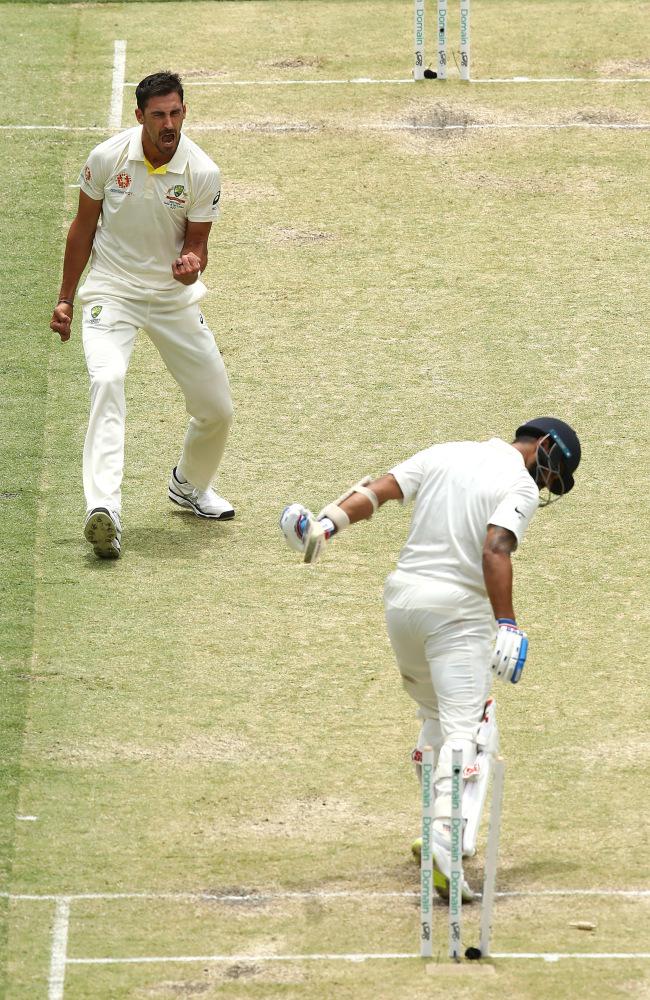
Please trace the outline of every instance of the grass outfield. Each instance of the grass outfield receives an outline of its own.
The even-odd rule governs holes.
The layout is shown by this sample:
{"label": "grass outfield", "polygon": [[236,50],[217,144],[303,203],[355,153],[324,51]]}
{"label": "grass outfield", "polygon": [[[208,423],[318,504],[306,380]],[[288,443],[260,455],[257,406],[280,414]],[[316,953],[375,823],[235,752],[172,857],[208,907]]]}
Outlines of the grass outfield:
{"label": "grass outfield", "polygon": [[[650,83],[649,30],[638,2],[527,2],[475,0],[472,27],[473,77],[580,77],[572,83],[263,85],[270,80],[406,79],[410,71],[411,4],[404,2],[251,2],[0,6],[7,42],[0,53],[7,149],[0,230],[6,250],[2,350],[4,441],[0,502],[6,553],[2,585],[0,739],[4,772],[0,790],[1,960],[8,1000],[200,997],[418,999],[423,996],[547,998],[642,997],[650,992],[649,958],[494,958],[493,969],[427,972],[418,957],[345,963],[309,955],[417,953],[417,873],[408,854],[418,823],[418,795],[408,759],[418,723],[401,690],[382,621],[381,587],[405,536],[409,515],[395,505],[334,542],[317,568],[304,567],[284,547],[276,523],[284,503],[298,499],[318,508],[365,472],[378,474],[431,441],[510,435],[521,419],[553,411],[577,426],[585,449],[574,494],[535,519],[516,564],[516,608],[532,644],[523,684],[496,690],[507,773],[493,948],[498,954],[648,954],[647,850],[640,808],[647,753],[643,607],[649,590],[638,556],[646,518],[643,468],[647,450],[646,333],[650,311],[648,134]],[[162,65],[181,71],[187,81],[188,133],[220,164],[224,177],[223,216],[212,237],[205,309],[230,375],[237,416],[218,486],[238,510],[234,523],[204,524],[168,503],[165,483],[178,454],[186,419],[182,399],[145,336],[137,344],[129,374],[123,557],[117,564],[95,561],[82,537],[81,451],[87,413],[87,382],[78,324],[63,347],[47,330],[80,168],[90,147],[108,135],[114,39],[128,42],[123,125],[132,123],[133,83]],[[445,909],[438,906],[435,957],[445,961]],[[466,945],[475,943],[478,913],[467,907]],[[480,886],[479,860],[467,864],[470,883]],[[97,958],[161,960],[85,964]]]}

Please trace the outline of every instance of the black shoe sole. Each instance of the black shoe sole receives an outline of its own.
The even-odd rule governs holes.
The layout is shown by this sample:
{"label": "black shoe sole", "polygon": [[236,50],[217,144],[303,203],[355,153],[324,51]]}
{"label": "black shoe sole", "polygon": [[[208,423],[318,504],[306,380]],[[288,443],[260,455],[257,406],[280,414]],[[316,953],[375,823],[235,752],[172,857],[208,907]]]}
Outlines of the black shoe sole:
{"label": "black shoe sole", "polygon": [[[108,510],[100,508],[92,512],[84,527],[84,536],[89,543],[93,545],[94,552],[99,558],[108,559],[119,559],[121,548],[120,541],[117,536],[117,528]],[[117,549],[112,545],[115,540],[118,545]]]}

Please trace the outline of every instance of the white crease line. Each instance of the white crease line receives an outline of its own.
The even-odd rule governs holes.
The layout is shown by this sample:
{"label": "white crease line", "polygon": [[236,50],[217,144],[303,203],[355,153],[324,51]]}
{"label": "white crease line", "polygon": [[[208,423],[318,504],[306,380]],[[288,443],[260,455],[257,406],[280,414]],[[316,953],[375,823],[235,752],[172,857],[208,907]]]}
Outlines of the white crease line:
{"label": "white crease line", "polygon": [[[295,79],[225,80],[183,80],[184,88],[193,87],[303,86],[336,85],[402,85],[415,83],[414,78],[380,78],[361,77],[345,79]],[[650,83],[650,77],[638,78],[555,77],[538,78],[521,76],[506,78],[473,78],[469,82],[473,84],[519,84],[552,83],[621,84]],[[125,87],[134,88],[138,85],[133,82],[126,82]],[[436,80],[427,81],[435,84]]]}
{"label": "white crease line", "polygon": [[[342,79],[300,80],[295,79],[283,80],[279,79],[255,80],[233,80],[183,81],[183,87],[209,87],[213,86],[222,87],[273,86],[287,86],[304,85],[308,86],[331,85],[355,85],[414,84],[413,78],[398,78],[378,79],[361,77],[359,78]],[[125,83],[126,87],[136,88],[137,83]]]}
{"label": "white crease line", "polygon": [[495,952],[490,954],[489,958],[512,959],[542,959],[547,962],[556,962],[562,959],[586,959],[617,960],[646,959],[650,958],[650,952],[622,953],[532,953],[499,953]]}
{"label": "white crease line", "polygon": [[650,122],[635,123],[619,122],[598,123],[594,122],[570,122],[566,123],[464,123],[439,125],[431,124],[361,125],[361,129],[372,131],[465,131],[510,130],[563,130],[576,128],[597,129],[633,129],[644,130],[650,128]]}
{"label": "white crease line", "polygon": [[552,889],[550,890],[538,890],[504,891],[495,893],[497,897],[508,897],[531,896],[540,897],[551,896],[615,896],[639,898],[640,897],[650,897],[650,890],[644,889],[621,890],[617,889]]}
{"label": "white crease line", "polygon": [[108,964],[171,963],[216,962],[241,963],[311,961],[336,961],[363,962],[370,959],[411,959],[419,957],[416,953],[352,953],[348,954],[336,953],[321,953],[323,954],[281,955],[252,955],[248,954],[230,955],[176,956],[145,956],[125,958],[69,958],[66,963],[82,965]]}
{"label": "white crease line", "polygon": [[56,908],[52,936],[50,963],[48,982],[48,1000],[63,1000],[65,972],[67,957],[67,947],[70,912],[70,900],[58,898]]}
{"label": "white crease line", "polygon": [[97,126],[74,126],[57,124],[29,125],[13,124],[15,125],[1,124],[0,130],[7,131],[49,131],[76,132],[93,132],[106,133],[108,128]]}
{"label": "white crease line", "polygon": [[[338,123],[311,125],[307,123],[268,124],[262,123],[247,123],[189,124],[187,133],[198,132],[248,133],[260,135],[335,131],[352,133],[360,131],[377,132],[462,132],[500,130],[545,131],[579,129],[642,131],[650,129],[650,122],[633,123],[625,122],[596,123],[592,122],[570,122],[564,123],[466,123],[437,125],[433,124],[374,124],[353,126],[343,123]],[[1,131],[28,131],[99,132],[105,134],[110,129],[93,126],[38,125],[0,125]]]}
{"label": "white crease line", "polygon": [[108,122],[108,128],[120,128],[122,117],[126,55],[126,40],[115,40],[114,46],[113,69],[110,108]]}
{"label": "white crease line", "polygon": [[[223,955],[175,956],[141,956],[121,958],[116,957],[92,958],[67,958],[67,964],[76,965],[144,964],[209,962],[220,963],[306,962],[311,961],[341,961],[355,963],[377,960],[419,959],[420,955],[415,953],[323,953],[319,954],[256,955],[245,954]],[[490,959],[541,959],[547,962],[556,962],[562,959],[600,959],[621,960],[644,959],[650,958],[650,952],[626,953],[495,953],[490,954]],[[478,967],[468,964],[464,968]]]}
{"label": "white crease line", "polygon": [[[186,900],[235,902],[300,899],[362,899],[375,898],[380,899],[397,898],[418,899],[419,891],[404,891],[326,890],[298,891],[239,894],[200,893],[192,892],[144,892],[45,894],[13,894],[1,891],[0,897],[15,901],[64,901],[141,899],[182,901]],[[496,893],[497,898],[586,897],[650,898],[650,889],[549,889],[538,890],[500,891]]]}
{"label": "white crease line", "polygon": [[510,78],[474,78],[469,81],[474,84],[504,84],[515,83],[519,84],[524,83],[584,83],[605,84],[650,83],[650,77],[638,78],[614,78],[554,77],[542,78],[520,77],[512,77]]}

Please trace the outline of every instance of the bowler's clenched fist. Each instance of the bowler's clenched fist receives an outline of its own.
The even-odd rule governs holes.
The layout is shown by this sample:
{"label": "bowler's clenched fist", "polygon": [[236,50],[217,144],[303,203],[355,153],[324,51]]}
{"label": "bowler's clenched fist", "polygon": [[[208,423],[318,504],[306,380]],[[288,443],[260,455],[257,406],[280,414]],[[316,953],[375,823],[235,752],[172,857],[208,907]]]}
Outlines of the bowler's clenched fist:
{"label": "bowler's clenched fist", "polygon": [[186,285],[194,283],[197,279],[201,270],[201,263],[199,257],[191,251],[178,257],[172,262],[172,273],[174,278],[178,281]]}
{"label": "bowler's clenched fist", "polygon": [[70,304],[61,302],[57,304],[53,312],[50,328],[59,335],[62,342],[68,341],[71,334],[71,327],[73,308]]}

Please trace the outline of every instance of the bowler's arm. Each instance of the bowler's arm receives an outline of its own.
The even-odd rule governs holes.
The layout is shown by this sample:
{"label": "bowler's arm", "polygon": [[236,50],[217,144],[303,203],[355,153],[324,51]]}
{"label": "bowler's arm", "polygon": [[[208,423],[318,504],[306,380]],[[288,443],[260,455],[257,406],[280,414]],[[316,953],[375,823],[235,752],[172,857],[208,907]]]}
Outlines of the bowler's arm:
{"label": "bowler's arm", "polygon": [[69,229],[64,256],[63,273],[59,296],[60,301],[54,310],[50,326],[53,331],[59,333],[61,341],[67,341],[70,336],[74,297],[79,281],[90,256],[94,238],[102,208],[103,201],[93,199],[80,190],[77,214]]}

